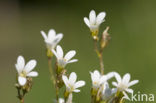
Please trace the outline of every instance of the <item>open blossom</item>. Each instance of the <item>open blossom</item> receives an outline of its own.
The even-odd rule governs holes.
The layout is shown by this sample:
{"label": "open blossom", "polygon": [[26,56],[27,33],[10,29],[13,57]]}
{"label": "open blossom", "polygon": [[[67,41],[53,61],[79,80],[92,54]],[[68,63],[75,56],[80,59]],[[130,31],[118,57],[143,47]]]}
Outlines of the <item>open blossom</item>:
{"label": "open blossom", "polygon": [[36,71],[32,71],[35,67],[37,63],[36,60],[30,60],[25,66],[25,61],[23,57],[24,56],[19,56],[17,59],[17,63],[15,65],[16,69],[18,73],[18,81],[21,86],[25,85],[27,81],[27,77],[34,77],[38,76],[38,73]]}
{"label": "open blossom", "polygon": [[62,79],[66,87],[66,91],[70,93],[73,92],[79,92],[81,91],[77,88],[84,86],[85,85],[85,81],[80,80],[82,81],[77,81],[76,83],[77,76],[75,72],[72,72],[69,77],[69,78],[68,80],[67,76],[64,75],[63,74]]}
{"label": "open blossom", "polygon": [[95,72],[90,72],[92,81],[93,88],[98,89],[101,85],[114,76],[114,72],[111,72],[105,75],[101,75],[99,71],[97,70],[93,71]]}
{"label": "open blossom", "polygon": [[97,32],[101,23],[104,22],[104,17],[105,19],[106,13],[104,12],[102,12],[97,15],[97,16],[96,18],[96,14],[94,10],[91,10],[89,15],[89,19],[86,17],[84,17],[84,21],[89,28],[90,28],[91,32]]}
{"label": "open blossom", "polygon": [[113,85],[117,87],[119,91],[125,91],[129,93],[133,93],[133,90],[129,88],[129,87],[138,83],[140,81],[138,80],[134,80],[130,82],[130,74],[128,73],[123,76],[123,80],[121,77],[118,73],[115,73],[115,77],[117,81],[118,82],[112,82]]}
{"label": "open blossom", "polygon": [[48,33],[48,35],[45,35],[47,34],[43,31],[41,31],[41,33],[43,37],[45,42],[48,49],[50,49],[50,50],[55,48],[56,46],[60,41],[63,37],[63,35],[64,34],[60,33],[56,35],[56,33],[54,29],[50,29]]}
{"label": "open blossom", "polygon": [[56,48],[56,51],[52,49],[52,53],[53,52],[57,59],[58,66],[63,68],[69,63],[77,62],[79,60],[76,59],[72,59],[71,61],[71,57],[72,58],[75,56],[76,52],[75,50],[72,50],[68,52],[65,56],[63,56],[64,54],[62,49],[61,46],[58,45]]}
{"label": "open blossom", "polygon": [[106,81],[103,85],[102,92],[102,99],[106,101],[112,97],[117,91],[117,89],[115,88],[110,89],[112,88],[110,88],[108,83]]}

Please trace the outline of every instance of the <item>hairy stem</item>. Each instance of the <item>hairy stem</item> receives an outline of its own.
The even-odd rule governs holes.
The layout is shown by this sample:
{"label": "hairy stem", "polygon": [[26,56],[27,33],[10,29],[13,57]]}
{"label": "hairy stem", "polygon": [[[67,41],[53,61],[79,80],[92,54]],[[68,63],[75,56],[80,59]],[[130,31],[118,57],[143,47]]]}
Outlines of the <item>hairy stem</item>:
{"label": "hairy stem", "polygon": [[103,49],[101,47],[99,51],[98,46],[98,41],[96,40],[94,40],[94,48],[97,55],[99,59],[100,65],[101,74],[104,74],[104,70],[103,57]]}
{"label": "hairy stem", "polygon": [[58,97],[59,93],[59,87],[57,85],[57,78],[55,78],[55,75],[52,68],[52,58],[50,57],[49,56],[48,61],[49,71],[51,76],[51,80],[53,83],[55,87],[56,91],[56,97],[57,103],[58,103],[59,95]]}
{"label": "hairy stem", "polygon": [[24,93],[22,96],[21,92],[21,88],[17,88],[18,93],[18,97],[20,101],[20,103],[24,103]]}

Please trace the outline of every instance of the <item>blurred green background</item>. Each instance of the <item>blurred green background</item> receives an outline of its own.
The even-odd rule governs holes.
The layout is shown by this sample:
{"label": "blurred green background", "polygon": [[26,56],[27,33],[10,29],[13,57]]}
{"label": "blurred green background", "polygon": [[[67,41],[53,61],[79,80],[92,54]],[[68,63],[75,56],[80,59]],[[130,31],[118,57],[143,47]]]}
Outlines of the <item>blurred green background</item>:
{"label": "blurred green background", "polygon": [[132,75],[132,79],[139,79],[140,83],[132,87],[136,92],[139,91],[142,93],[149,93],[156,94],[156,67],[156,22],[156,0],[1,0],[0,3],[0,103],[18,103],[17,92],[14,86],[15,82],[16,70],[14,66],[16,60],[19,55],[23,55],[27,61],[31,59],[36,59],[38,62],[36,69],[39,73],[39,77],[33,79],[34,81],[33,89],[31,91],[25,98],[25,103],[53,103],[55,96],[55,92],[49,78],[50,78],[48,70],[47,61],[45,54],[45,45],[42,37],[39,31],[44,30],[46,33],[51,28],[55,29],[57,33],[63,32],[64,37],[60,44],[63,48],[65,52],[74,49],[78,52],[75,58],[79,59],[79,62],[71,64],[66,67],[69,73],[73,71],[77,73],[79,80],[84,80],[88,83],[86,86],[81,88],[81,92],[77,94],[74,94],[74,103],[90,103],[90,91],[91,83],[89,71],[93,71],[95,69],[99,69],[98,59],[93,49],[93,42],[90,36],[88,27],[84,24],[83,19],[84,15],[88,17],[90,10],[94,9],[97,13],[104,11],[107,13],[106,20],[101,26],[100,31],[101,33],[107,26],[111,26],[109,32],[112,38],[110,43],[104,51],[104,55],[105,73],[112,71],[116,71],[123,75],[128,72]]}

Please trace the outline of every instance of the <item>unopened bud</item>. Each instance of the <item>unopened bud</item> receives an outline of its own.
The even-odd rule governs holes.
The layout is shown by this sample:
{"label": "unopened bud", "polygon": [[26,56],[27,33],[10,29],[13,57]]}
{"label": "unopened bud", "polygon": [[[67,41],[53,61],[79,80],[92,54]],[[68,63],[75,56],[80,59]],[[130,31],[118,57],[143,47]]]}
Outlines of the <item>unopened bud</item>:
{"label": "unopened bud", "polygon": [[102,35],[101,42],[101,48],[104,48],[108,43],[108,42],[111,38],[108,32],[109,28],[108,26],[104,31]]}

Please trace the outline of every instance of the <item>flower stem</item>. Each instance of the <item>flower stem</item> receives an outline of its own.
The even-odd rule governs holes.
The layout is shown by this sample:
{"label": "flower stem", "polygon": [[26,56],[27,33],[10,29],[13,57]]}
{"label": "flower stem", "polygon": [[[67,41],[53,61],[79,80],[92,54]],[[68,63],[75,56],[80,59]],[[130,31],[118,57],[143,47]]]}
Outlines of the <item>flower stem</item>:
{"label": "flower stem", "polygon": [[55,87],[56,93],[56,97],[57,103],[58,103],[59,97],[59,88],[57,84],[57,78],[55,78],[56,76],[55,75],[57,74],[54,74],[52,66],[52,58],[50,57],[49,56],[48,61],[49,71],[51,76],[51,80],[53,83]]}
{"label": "flower stem", "polygon": [[104,74],[104,69],[103,56],[103,49],[101,47],[99,51],[98,46],[98,41],[96,40],[94,40],[94,48],[97,55],[99,59],[100,65],[101,74]]}
{"label": "flower stem", "polygon": [[24,103],[24,93],[22,96],[21,92],[21,88],[17,88],[18,94],[17,98],[18,97],[20,101],[20,103]]}

